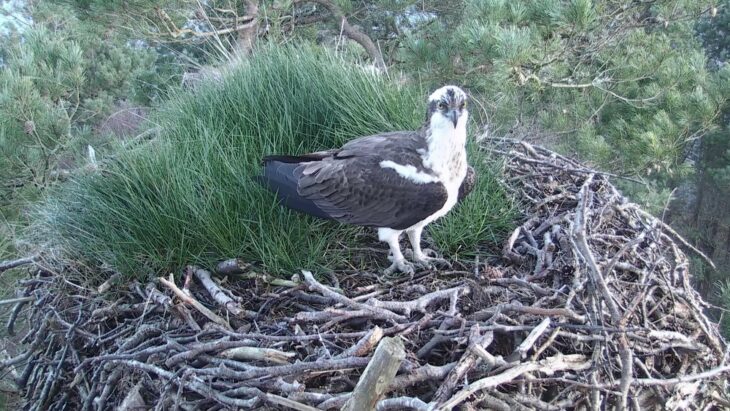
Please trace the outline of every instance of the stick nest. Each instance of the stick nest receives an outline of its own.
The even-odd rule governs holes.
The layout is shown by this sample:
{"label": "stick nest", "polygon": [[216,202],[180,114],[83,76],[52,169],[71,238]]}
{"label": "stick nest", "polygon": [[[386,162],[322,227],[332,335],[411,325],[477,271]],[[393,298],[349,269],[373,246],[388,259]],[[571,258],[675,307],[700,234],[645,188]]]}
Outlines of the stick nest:
{"label": "stick nest", "polygon": [[220,277],[198,267],[188,267],[183,274],[113,292],[107,283],[94,290],[35,259],[31,277],[22,282],[22,295],[10,323],[23,311],[29,323],[20,354],[1,362],[0,367],[13,373],[29,409],[232,409],[243,408],[340,409],[346,404],[380,340],[387,336],[398,336],[404,342],[405,356],[376,409],[540,409],[717,409],[729,406],[727,374],[730,369],[727,347],[714,324],[702,313],[706,305],[690,285],[688,258],[680,249],[691,247],[671,229],[622,197],[604,175],[548,150],[522,142],[502,139],[490,142],[487,149],[505,159],[505,184],[523,204],[527,218],[506,241],[500,262],[457,264],[458,271],[420,271],[415,277],[386,281],[371,273],[340,272],[319,277],[305,271],[288,281],[269,277],[234,259],[217,266]]}

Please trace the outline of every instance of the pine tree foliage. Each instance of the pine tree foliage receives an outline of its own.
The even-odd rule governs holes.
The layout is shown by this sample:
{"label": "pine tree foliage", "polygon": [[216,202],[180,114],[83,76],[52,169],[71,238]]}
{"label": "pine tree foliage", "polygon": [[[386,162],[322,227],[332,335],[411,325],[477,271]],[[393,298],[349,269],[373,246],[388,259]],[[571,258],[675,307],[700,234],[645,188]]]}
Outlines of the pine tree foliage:
{"label": "pine tree foliage", "polygon": [[114,110],[117,103],[123,101],[146,105],[160,94],[169,78],[170,68],[158,64],[156,52],[147,48],[135,47],[127,43],[128,39],[112,29],[79,18],[72,7],[40,2],[27,11],[34,22],[28,29],[8,35],[3,44],[4,63],[0,72],[0,169],[4,170],[0,177],[0,204],[4,214],[10,212],[8,206],[20,196],[35,196],[39,190],[48,186],[58,176],[79,164],[79,159],[89,143],[105,145],[109,141],[96,133],[100,123]]}
{"label": "pine tree foliage", "polygon": [[688,145],[715,126],[723,96],[715,92],[700,44],[692,34],[694,19],[707,11],[706,6],[690,1],[664,1],[646,2],[571,0],[508,1],[504,0],[468,0],[457,24],[443,24],[435,19],[426,23],[417,34],[408,36],[400,53],[403,68],[434,84],[448,80],[463,84],[477,95],[494,132],[501,133],[520,127],[559,133],[557,141],[563,148],[618,174],[647,177],[667,186],[691,172],[683,165]]}
{"label": "pine tree foliage", "polygon": [[[730,215],[727,205],[730,201],[730,102],[725,101],[719,121],[720,127],[706,136],[701,145],[699,167],[700,172],[696,182],[697,192],[697,200],[688,217],[683,220],[685,230],[715,261],[718,266],[717,272],[699,263],[694,265],[697,269],[696,275],[709,300],[726,308],[730,308]],[[730,96],[730,1],[726,0],[714,6],[709,15],[702,18],[697,25],[697,31],[708,55],[708,67],[713,71],[716,94]],[[723,325],[726,335],[730,335],[730,316],[718,316],[723,319]]]}

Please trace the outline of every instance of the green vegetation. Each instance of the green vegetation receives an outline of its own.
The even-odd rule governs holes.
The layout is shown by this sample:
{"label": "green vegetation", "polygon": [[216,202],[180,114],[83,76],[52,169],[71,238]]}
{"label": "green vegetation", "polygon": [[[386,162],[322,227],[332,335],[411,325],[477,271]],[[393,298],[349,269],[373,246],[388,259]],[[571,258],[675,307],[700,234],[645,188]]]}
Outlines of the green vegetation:
{"label": "green vegetation", "polygon": [[[56,184],[77,168],[87,166],[87,145],[92,144],[99,158],[119,145],[109,121],[111,114],[125,115],[136,123],[143,122],[131,114],[130,108],[148,105],[159,99],[174,77],[175,66],[165,63],[153,49],[127,46],[127,38],[116,31],[79,17],[69,5],[40,2],[27,11],[33,19],[33,24],[21,33],[12,31],[3,37],[0,52],[0,172],[0,238],[13,238],[16,230],[27,223],[24,210],[41,196],[46,189]],[[9,258],[14,249],[3,241],[0,245],[0,258]]]}
{"label": "green vegetation", "polygon": [[[298,268],[337,264],[347,251],[344,247],[353,236],[353,230],[332,222],[324,222],[297,214],[276,205],[272,195],[251,180],[260,170],[260,159],[265,154],[306,152],[336,147],[354,137],[390,130],[419,128],[425,113],[427,92],[411,86],[401,86],[316,48],[300,45],[289,47],[269,47],[257,50],[255,56],[217,82],[206,83],[194,93],[179,93],[162,108],[157,122],[162,131],[157,140],[137,150],[122,155],[101,173],[91,172],[66,184],[41,209],[42,224],[34,229],[73,256],[83,256],[108,263],[130,275],[178,268],[186,263],[206,263],[234,256],[259,261],[271,272],[290,272]],[[449,252],[474,251],[481,242],[498,240],[515,216],[480,153],[472,151],[472,161],[480,165],[480,185],[454,217],[432,230],[439,244]]]}

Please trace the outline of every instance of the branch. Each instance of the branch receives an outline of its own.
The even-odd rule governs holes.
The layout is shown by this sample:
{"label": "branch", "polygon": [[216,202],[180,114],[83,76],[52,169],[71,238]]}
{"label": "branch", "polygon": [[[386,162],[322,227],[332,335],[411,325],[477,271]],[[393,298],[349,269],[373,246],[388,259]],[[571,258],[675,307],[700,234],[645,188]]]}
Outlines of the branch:
{"label": "branch", "polygon": [[191,305],[201,313],[212,321],[230,330],[230,326],[226,320],[214,313],[198,301],[186,294],[176,286],[171,274],[170,281],[160,276],[159,281],[173,291],[176,296],[184,303]]}
{"label": "branch", "polygon": [[342,10],[333,2],[329,0],[295,0],[293,4],[301,4],[307,2],[312,2],[320,5],[328,9],[341,27],[342,32],[349,38],[362,46],[366,51],[378,69],[383,70],[387,69],[380,51],[370,37],[359,29],[349,23]]}
{"label": "branch", "polygon": [[379,400],[385,393],[398,370],[402,361],[405,359],[405,351],[403,341],[398,337],[387,337],[381,341],[372,358],[359,380],[353,392],[352,396],[343,409],[346,411],[368,411],[373,409]]}
{"label": "branch", "polygon": [[1,273],[10,269],[25,265],[31,264],[36,262],[41,257],[38,255],[34,255],[34,256],[22,258],[14,260],[9,260],[0,262],[0,273]]}
{"label": "branch", "polygon": [[523,363],[507,370],[500,374],[488,377],[475,381],[459,392],[437,409],[442,410],[450,410],[465,400],[472,395],[480,391],[491,388],[510,382],[524,374],[536,372],[552,374],[558,371],[570,370],[577,371],[588,369],[592,364],[585,356],[576,354],[574,355],[565,355],[559,354],[540,361]]}

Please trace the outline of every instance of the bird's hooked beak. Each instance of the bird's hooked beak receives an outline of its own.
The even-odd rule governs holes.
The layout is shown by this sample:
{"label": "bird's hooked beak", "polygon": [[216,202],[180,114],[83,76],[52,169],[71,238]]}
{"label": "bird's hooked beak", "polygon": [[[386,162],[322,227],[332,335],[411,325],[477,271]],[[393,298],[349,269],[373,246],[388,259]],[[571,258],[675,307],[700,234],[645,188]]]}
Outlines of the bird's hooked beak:
{"label": "bird's hooked beak", "polygon": [[455,109],[448,111],[447,118],[449,118],[450,119],[454,126],[456,128],[459,117],[459,112]]}

